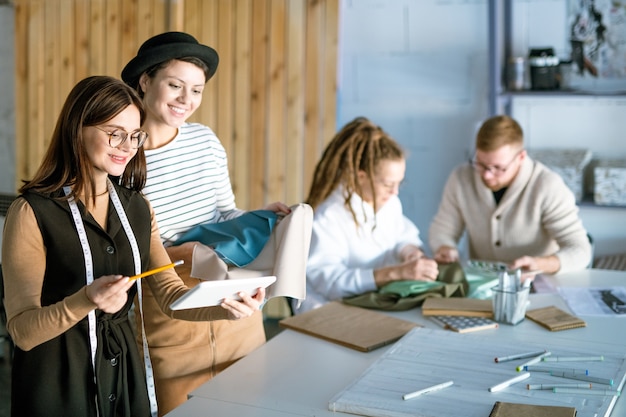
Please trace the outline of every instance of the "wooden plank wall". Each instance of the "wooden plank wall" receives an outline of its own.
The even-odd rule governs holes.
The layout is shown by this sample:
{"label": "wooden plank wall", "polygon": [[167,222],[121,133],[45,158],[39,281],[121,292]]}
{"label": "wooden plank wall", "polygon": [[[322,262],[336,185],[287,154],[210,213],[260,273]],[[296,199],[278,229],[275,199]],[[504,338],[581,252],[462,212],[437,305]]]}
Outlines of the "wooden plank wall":
{"label": "wooden plank wall", "polygon": [[292,204],[305,199],[314,167],[325,145],[335,132],[336,59],[338,35],[338,0],[15,0],[16,97],[16,182],[33,175],[44,153],[64,99],[74,84],[86,76],[97,74],[118,76],[126,62],[134,56],[141,43],[152,35],[169,30],[185,31],[218,50],[220,63],[217,73],[208,83],[202,103],[192,120],[207,124],[215,130],[227,150],[232,181],[239,208],[254,209],[277,200]]}

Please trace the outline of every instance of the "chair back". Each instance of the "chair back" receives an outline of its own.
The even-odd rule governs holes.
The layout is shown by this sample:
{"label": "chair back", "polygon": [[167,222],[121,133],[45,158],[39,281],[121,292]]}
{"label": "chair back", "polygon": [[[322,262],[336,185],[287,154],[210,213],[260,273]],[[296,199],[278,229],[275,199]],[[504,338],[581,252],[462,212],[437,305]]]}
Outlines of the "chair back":
{"label": "chair back", "polygon": [[591,255],[589,263],[587,266],[587,268],[593,268],[594,260],[595,245],[593,237],[588,233],[587,232],[587,237],[591,246]]}

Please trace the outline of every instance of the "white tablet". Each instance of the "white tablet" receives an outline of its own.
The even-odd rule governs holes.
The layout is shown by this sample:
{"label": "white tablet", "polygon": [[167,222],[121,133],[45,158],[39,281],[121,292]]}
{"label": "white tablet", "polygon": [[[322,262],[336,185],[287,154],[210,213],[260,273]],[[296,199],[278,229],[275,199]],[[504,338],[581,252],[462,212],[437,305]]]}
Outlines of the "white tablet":
{"label": "white tablet", "polygon": [[237,279],[232,279],[213,281],[205,281],[196,286],[172,303],[169,307],[173,310],[178,310],[220,305],[224,298],[229,298],[237,300],[242,300],[236,293],[245,292],[253,296],[257,293],[258,288],[266,288],[277,280],[275,276],[264,276],[260,277]]}

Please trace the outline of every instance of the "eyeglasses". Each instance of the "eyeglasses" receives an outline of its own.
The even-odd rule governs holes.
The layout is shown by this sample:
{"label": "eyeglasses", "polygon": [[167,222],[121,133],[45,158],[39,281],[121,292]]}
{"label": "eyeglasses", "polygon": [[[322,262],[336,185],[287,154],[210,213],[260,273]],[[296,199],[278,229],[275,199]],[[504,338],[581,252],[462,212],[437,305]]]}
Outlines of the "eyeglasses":
{"label": "eyeglasses", "polygon": [[115,148],[121,146],[130,136],[130,147],[134,149],[140,148],[144,143],[148,137],[148,133],[144,131],[140,130],[136,130],[130,133],[120,129],[116,129],[109,131],[103,129],[97,126],[92,126],[95,128],[107,134],[109,138],[109,146]]}
{"label": "eyeglasses", "polygon": [[523,150],[519,150],[513,157],[510,162],[502,166],[494,165],[496,166],[488,166],[479,161],[477,161],[475,155],[469,162],[477,171],[482,173],[486,172],[490,172],[493,176],[498,176],[502,175],[507,171]]}

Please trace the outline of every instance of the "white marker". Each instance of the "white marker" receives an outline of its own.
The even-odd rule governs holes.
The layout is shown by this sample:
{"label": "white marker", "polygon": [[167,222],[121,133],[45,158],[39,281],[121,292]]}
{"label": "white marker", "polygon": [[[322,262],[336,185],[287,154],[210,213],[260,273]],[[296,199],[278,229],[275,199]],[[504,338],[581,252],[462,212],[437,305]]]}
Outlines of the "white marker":
{"label": "white marker", "polygon": [[604,361],[604,357],[602,356],[590,356],[568,357],[560,357],[556,356],[554,357],[547,357],[542,359],[542,361],[547,362],[563,362],[584,361]]}
{"label": "white marker", "polygon": [[448,381],[443,383],[419,390],[414,392],[408,393],[403,395],[403,400],[408,400],[416,397],[430,392],[439,390],[450,386],[453,385],[453,381]]}
{"label": "white marker", "polygon": [[553,372],[565,372],[573,374],[585,375],[589,375],[589,371],[586,369],[571,369],[573,368],[561,369],[553,368],[541,366],[535,366],[529,365],[531,366],[524,366],[523,370],[530,372],[544,372],[548,373]]}
{"label": "white marker", "polygon": [[526,372],[515,377],[498,384],[487,389],[491,392],[496,392],[504,389],[516,383],[526,379],[530,377],[530,373]]}
{"label": "white marker", "polygon": [[566,388],[560,388],[556,387],[552,389],[554,393],[578,394],[585,395],[593,395],[616,396],[620,396],[621,392],[618,390],[591,389],[587,390],[586,389]]}
{"label": "white marker", "polygon": [[518,372],[523,371],[525,366],[536,364],[542,361],[542,359],[551,355],[551,352],[544,352],[544,353],[518,366],[516,369]]}
{"label": "white marker", "polygon": [[566,384],[528,384],[527,387],[528,390],[551,390],[555,388],[568,388],[587,389],[591,389],[593,384],[575,383],[570,384],[564,383]]}

